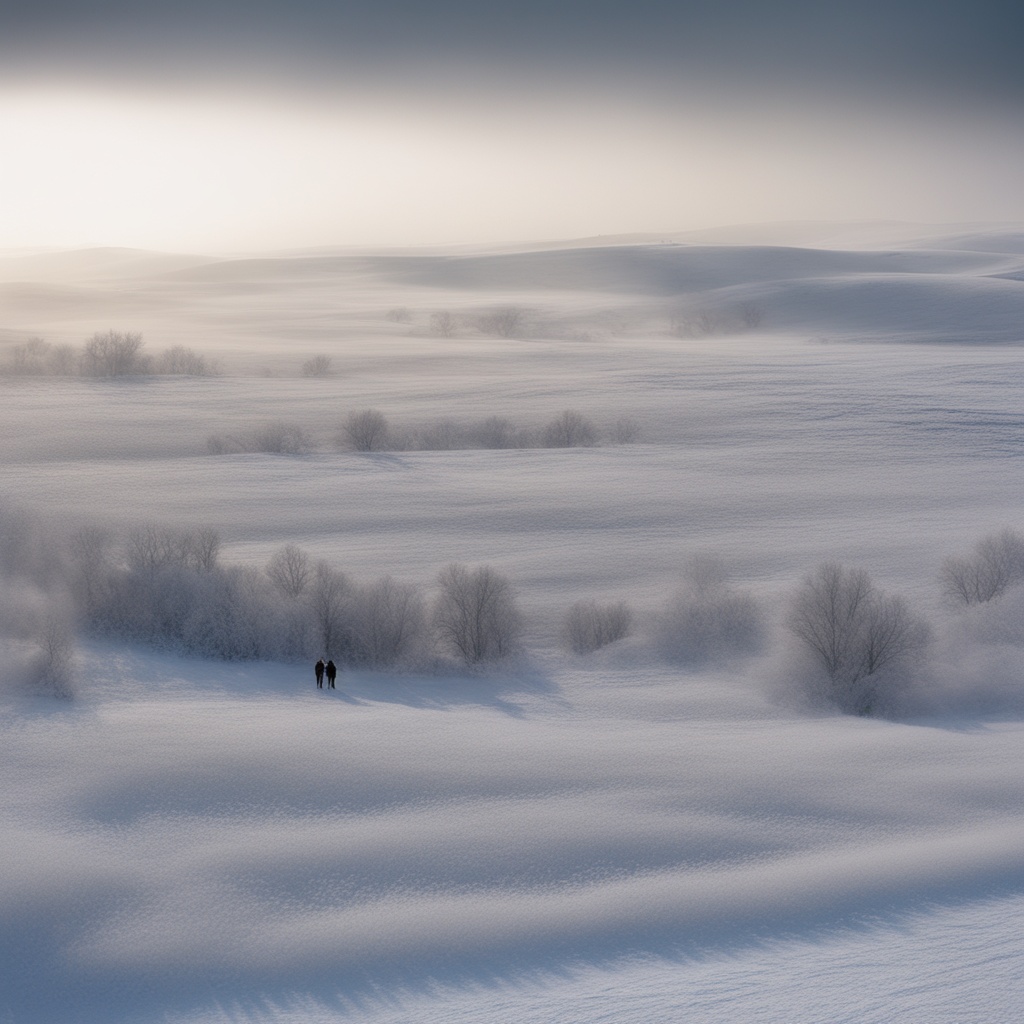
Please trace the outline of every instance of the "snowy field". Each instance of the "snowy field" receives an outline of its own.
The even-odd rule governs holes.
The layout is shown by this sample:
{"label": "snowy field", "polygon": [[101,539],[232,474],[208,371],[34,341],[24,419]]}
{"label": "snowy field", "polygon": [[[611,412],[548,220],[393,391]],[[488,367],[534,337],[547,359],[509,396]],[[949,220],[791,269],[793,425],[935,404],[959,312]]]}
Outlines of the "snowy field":
{"label": "snowy field", "polygon": [[[219,259],[107,250],[0,258],[0,365],[32,336],[79,347],[97,330],[142,331],[149,353],[184,345],[221,366],[219,376],[150,375],[112,379],[9,372],[0,377],[0,497],[52,537],[99,525],[121,536],[145,523],[219,531],[221,564],[259,568],[288,543],[364,582],[389,574],[433,600],[439,572],[452,562],[491,566],[512,580],[525,622],[522,655],[472,671],[433,656],[388,671],[343,666],[337,692],[317,690],[307,660],[215,660],[82,629],[76,645],[71,701],[24,693],[28,619],[54,599],[51,588],[8,567],[0,607],[0,1021],[11,1024],[380,1024],[488,1021],[768,1024],[1011,1024],[1024,1015],[1024,586],[966,610],[942,596],[941,564],[1000,528],[1024,529],[1024,230],[811,229],[783,245],[716,244],[716,237],[618,240],[483,251],[325,252]],[[930,624],[931,642],[904,667],[897,695],[877,717],[842,715],[815,691],[785,618],[800,580],[828,559],[865,570]],[[666,643],[673,598],[697,555],[721,559],[732,586],[761,610],[757,644],[692,651]],[[426,446],[497,415],[535,439],[566,408],[590,420],[600,443],[584,447]],[[578,600],[629,602],[634,633],[589,655],[566,650],[559,626]],[[372,407],[386,414],[399,450],[354,452],[338,442],[346,416]],[[306,439],[302,454],[217,449],[211,438],[246,438],[268,421],[292,424]],[[303,376],[303,363],[320,354],[331,360],[325,376]]]}

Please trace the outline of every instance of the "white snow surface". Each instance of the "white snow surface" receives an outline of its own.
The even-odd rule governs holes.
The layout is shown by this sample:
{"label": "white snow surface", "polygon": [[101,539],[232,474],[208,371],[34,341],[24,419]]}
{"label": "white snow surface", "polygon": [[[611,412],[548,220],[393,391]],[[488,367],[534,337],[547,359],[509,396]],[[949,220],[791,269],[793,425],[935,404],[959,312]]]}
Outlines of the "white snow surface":
{"label": "white snow surface", "polygon": [[[1024,527],[1024,232],[1014,228],[902,231],[899,249],[629,243],[483,252],[339,253],[236,260],[105,251],[0,260],[0,357],[31,334],[78,344],[96,329],[141,329],[152,352],[180,343],[223,360],[223,376],[200,379],[0,378],[1,496],[59,524],[215,526],[224,540],[223,561],[259,565],[290,541],[363,580],[389,574],[430,590],[448,563],[492,564],[513,579],[528,622],[525,656],[483,671],[343,672],[337,693],[315,690],[310,665],[212,662],[88,636],[80,641],[74,702],[19,697],[5,683],[18,641],[0,645],[0,1020],[12,1024],[296,1024],[705,1022],[717,1024],[1011,1024],[1024,1015],[1024,597],[1017,591],[970,615],[944,604],[935,579],[942,559],[1001,526]],[[803,575],[827,558],[862,567],[929,617],[935,635],[900,704],[882,719],[845,717],[806,698],[782,621],[787,598]],[[400,427],[501,415],[532,427],[571,407],[606,427],[624,415],[640,425],[635,441],[575,449],[345,452],[334,443],[345,414],[374,406]],[[767,610],[770,638],[757,655],[696,665],[666,662],[649,635],[692,555],[717,555]],[[638,613],[636,635],[589,656],[570,655],[559,643],[558,622],[573,600],[628,600]],[[300,423],[318,443],[309,455],[207,455],[206,439],[269,420]],[[471,314],[509,304],[528,311],[521,337],[495,338],[467,325],[452,339],[429,333],[431,311]],[[331,377],[302,378],[303,359],[331,355]],[[703,312],[715,328],[696,337],[677,324]]]}

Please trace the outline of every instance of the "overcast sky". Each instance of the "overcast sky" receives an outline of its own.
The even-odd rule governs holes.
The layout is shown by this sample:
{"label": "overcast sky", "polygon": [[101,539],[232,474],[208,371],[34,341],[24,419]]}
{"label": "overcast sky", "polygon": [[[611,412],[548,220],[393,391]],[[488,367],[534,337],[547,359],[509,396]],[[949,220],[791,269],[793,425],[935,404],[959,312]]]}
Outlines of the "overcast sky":
{"label": "overcast sky", "polygon": [[691,2],[556,0],[500,5],[466,0],[347,2],[304,0],[181,0],[174,4],[122,0],[41,0],[0,14],[0,246],[115,244],[201,249],[508,240],[695,228],[738,222],[799,219],[1024,220],[1024,60],[1024,4],[903,0],[836,5],[806,0]]}

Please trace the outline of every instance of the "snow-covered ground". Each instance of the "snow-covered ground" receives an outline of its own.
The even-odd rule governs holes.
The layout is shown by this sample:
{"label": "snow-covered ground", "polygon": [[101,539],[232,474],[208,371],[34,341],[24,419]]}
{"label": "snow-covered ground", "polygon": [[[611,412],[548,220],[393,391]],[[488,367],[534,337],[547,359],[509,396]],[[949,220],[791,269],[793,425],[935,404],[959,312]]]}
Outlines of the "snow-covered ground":
{"label": "snow-covered ground", "polygon": [[[513,579],[527,620],[526,657],[481,673],[344,671],[337,693],[314,689],[311,666],[261,662],[219,663],[88,637],[80,645],[74,702],[0,696],[0,1021],[206,1024],[437,1021],[1011,1023],[1024,1013],[1024,624],[1019,590],[969,615],[942,602],[939,564],[994,529],[1024,526],[1024,232],[887,229],[883,248],[717,245],[709,238],[451,252],[323,253],[236,261],[107,251],[8,258],[0,262],[0,362],[30,335],[78,345],[96,329],[142,330],[152,352],[182,343],[223,362],[223,376],[199,379],[0,377],[1,496],[56,524],[215,526],[224,540],[221,561],[259,565],[291,541],[362,580],[389,574],[430,591],[448,563],[492,564]],[[884,720],[844,717],[806,698],[782,617],[798,580],[826,558],[861,567],[928,617],[935,636],[896,712]],[[696,664],[669,660],[653,638],[658,617],[694,555],[715,554],[766,609],[769,636],[757,654]],[[596,448],[350,452],[335,443],[344,416],[372,406],[403,431],[499,415],[534,430],[568,407],[590,416],[607,440]],[[629,600],[638,618],[633,637],[586,657],[562,649],[557,626],[578,599]],[[315,442],[309,455],[208,454],[207,441],[271,420],[299,424]],[[517,337],[497,338],[469,321],[499,306],[523,311]],[[431,333],[431,312],[465,317],[454,338]],[[301,377],[300,365],[316,353],[332,357],[330,377]],[[626,443],[610,443],[622,417],[640,428]],[[0,672],[20,655],[8,640]]]}

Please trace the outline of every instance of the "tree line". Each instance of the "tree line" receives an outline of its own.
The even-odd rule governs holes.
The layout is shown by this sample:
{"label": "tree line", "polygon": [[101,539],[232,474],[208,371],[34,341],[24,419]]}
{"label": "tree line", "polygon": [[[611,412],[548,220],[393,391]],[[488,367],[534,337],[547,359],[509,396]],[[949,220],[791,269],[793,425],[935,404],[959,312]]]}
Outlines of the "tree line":
{"label": "tree line", "polygon": [[[362,582],[291,543],[278,548],[264,566],[226,565],[220,561],[221,538],[213,529],[142,525],[119,537],[105,527],[84,526],[61,538],[24,512],[0,506],[0,633],[29,645],[33,651],[32,678],[39,687],[66,696],[72,691],[74,630],[215,659],[311,660],[324,655],[349,668],[388,669],[486,665],[524,652],[526,618],[511,579],[494,566],[453,564],[441,568],[430,591],[389,576]],[[884,712],[907,673],[922,662],[933,630],[903,596],[883,591],[864,570],[828,561],[812,570],[787,595],[780,618],[793,650],[810,668],[806,684],[845,713],[867,715]],[[761,599],[732,583],[722,561],[699,557],[685,566],[682,583],[667,601],[639,616],[626,600],[579,600],[565,610],[558,631],[565,650],[585,656],[637,634],[669,663],[693,667],[762,653],[770,640],[772,618]],[[982,537],[970,551],[944,560],[938,578],[947,600],[961,607],[985,605],[1024,583],[1024,535],[1005,529]]]}
{"label": "tree line", "polygon": [[16,376],[79,376],[97,378],[114,378],[149,375],[213,376],[221,372],[216,362],[184,346],[174,346],[154,356],[145,351],[142,333],[109,331],[96,333],[79,347],[69,344],[52,344],[39,337],[33,337],[11,348],[7,358],[0,366],[0,373]]}

